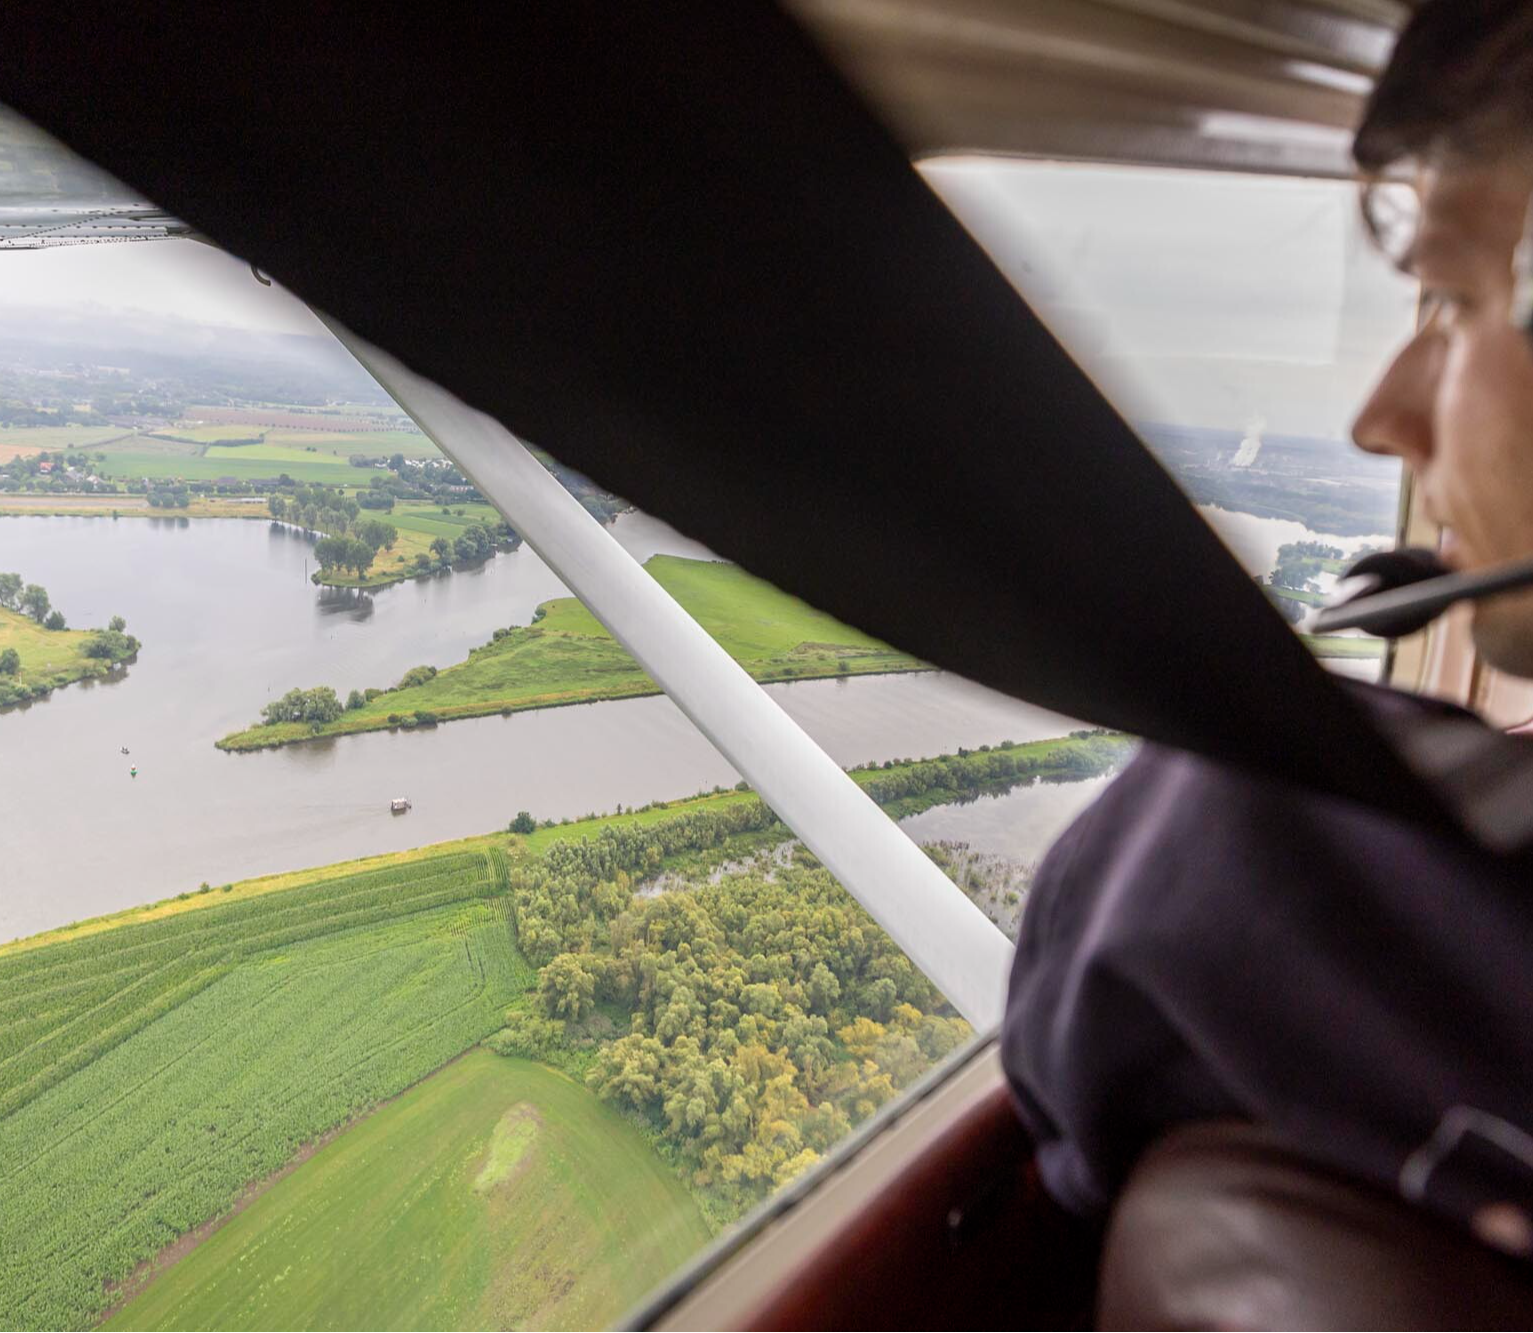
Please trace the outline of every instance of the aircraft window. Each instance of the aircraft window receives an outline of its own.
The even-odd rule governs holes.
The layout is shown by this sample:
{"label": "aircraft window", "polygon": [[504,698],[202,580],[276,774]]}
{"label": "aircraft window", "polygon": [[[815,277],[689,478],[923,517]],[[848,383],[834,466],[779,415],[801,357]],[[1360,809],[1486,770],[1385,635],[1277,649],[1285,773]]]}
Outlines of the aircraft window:
{"label": "aircraft window", "polygon": [[[1280,611],[1296,628],[1331,588],[1342,565],[1365,549],[1395,544],[1401,472],[1397,461],[1363,454],[1350,444],[1349,423],[1384,364],[1415,327],[1418,286],[1397,272],[1364,231],[1356,186],[1343,182],[968,157],[927,160],[924,176],[1132,422]],[[1381,641],[1346,633],[1307,640],[1326,666],[1349,675],[1378,679]]]}
{"label": "aircraft window", "polygon": [[[806,1169],[972,1035],[936,989],[792,837],[452,465],[293,299],[207,247],[183,243],[7,254],[0,373],[0,937],[0,1311],[1,1326],[586,1327],[609,1322],[718,1233]],[[1351,190],[1337,185],[987,161],[930,162],[926,175],[1126,410],[1280,607],[1307,606],[1332,580],[1340,552],[1392,540],[1397,472],[1345,446],[1347,412],[1413,317],[1414,294],[1360,240]],[[1014,935],[1037,858],[1125,759],[1130,743],[942,674],[764,585],[549,458],[546,464],[1006,932]],[[1377,661],[1353,638],[1338,660],[1361,672]]]}
{"label": "aircraft window", "polygon": [[[942,996],[785,830],[457,471],[292,298],[206,246],[173,243],[6,254],[0,361],[0,1281],[0,1327],[589,1327],[609,1322],[722,1229],[807,1167],[971,1037]],[[1006,931],[1015,931],[1035,858],[1123,759],[1128,743],[944,675],[769,588],[549,458],[547,465]]]}

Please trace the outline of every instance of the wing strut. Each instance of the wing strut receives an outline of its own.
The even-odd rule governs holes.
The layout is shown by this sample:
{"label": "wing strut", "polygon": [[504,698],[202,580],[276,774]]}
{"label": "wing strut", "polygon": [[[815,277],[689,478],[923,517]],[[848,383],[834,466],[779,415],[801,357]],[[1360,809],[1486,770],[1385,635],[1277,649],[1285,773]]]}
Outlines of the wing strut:
{"label": "wing strut", "polygon": [[342,344],[467,476],[810,850],[814,853],[978,1031],[998,1025],[1013,948],[1003,935],[839,767],[550,474],[509,430],[322,314],[318,315]]}

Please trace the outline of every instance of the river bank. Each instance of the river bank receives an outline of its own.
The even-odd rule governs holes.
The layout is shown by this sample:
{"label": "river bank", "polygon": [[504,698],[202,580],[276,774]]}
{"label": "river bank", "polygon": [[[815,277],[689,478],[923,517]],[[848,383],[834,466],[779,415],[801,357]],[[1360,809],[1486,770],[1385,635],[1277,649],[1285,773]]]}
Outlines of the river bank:
{"label": "river bank", "polygon": [[[678,799],[656,799],[639,808],[560,819],[541,819],[532,833],[488,832],[416,847],[250,878],[223,885],[209,885],[0,943],[0,957],[112,930],[311,885],[331,878],[398,869],[447,855],[478,855],[498,846],[513,856],[540,856],[556,842],[594,838],[607,829],[642,829],[690,813],[719,811],[759,800],[743,783],[734,788],[704,792]],[[1007,742],[925,759],[869,764],[846,770],[894,819],[903,819],[943,806],[1001,794],[1034,782],[1084,782],[1112,771],[1124,762],[1134,743],[1130,737],[1102,732],[1081,733],[1027,742]],[[765,842],[781,842],[785,832],[775,823],[762,833]]]}

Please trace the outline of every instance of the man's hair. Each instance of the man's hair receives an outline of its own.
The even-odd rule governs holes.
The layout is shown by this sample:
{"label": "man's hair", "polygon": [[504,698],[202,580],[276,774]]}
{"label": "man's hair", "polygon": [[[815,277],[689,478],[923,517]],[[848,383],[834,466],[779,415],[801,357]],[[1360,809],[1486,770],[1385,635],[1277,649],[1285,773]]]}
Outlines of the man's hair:
{"label": "man's hair", "polygon": [[1424,0],[1402,33],[1390,61],[1373,92],[1354,143],[1354,157],[1365,175],[1375,177],[1410,160],[1496,158],[1513,151],[1533,154],[1533,0]]}

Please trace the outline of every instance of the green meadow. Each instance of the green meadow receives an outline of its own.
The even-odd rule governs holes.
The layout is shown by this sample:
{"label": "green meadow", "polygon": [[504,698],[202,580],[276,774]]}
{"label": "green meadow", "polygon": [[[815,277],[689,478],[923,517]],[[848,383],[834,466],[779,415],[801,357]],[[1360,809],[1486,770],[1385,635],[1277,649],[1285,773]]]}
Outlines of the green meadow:
{"label": "green meadow", "polygon": [[531,983],[507,913],[504,842],[478,851],[450,851],[349,874],[345,867],[289,889],[248,897],[209,887],[203,910],[156,917],[0,955],[0,1173],[6,1204],[0,1211],[0,1328],[80,1327],[95,1320],[137,1268],[179,1237],[230,1209],[249,1185],[284,1167],[304,1146],[414,1084],[501,1026],[505,1005]]}
{"label": "green meadow", "polygon": [[[362,474],[342,459],[319,454],[302,454],[303,461],[287,461],[256,456],[247,452],[264,446],[235,447],[176,444],[171,441],[148,442],[135,437],[130,448],[107,447],[96,466],[103,476],[119,479],[149,478],[159,480],[213,481],[226,476],[242,480],[270,478],[284,472],[298,481],[354,486]],[[167,447],[149,448],[145,444],[159,444]]]}
{"label": "green meadow", "polygon": [[[371,701],[328,724],[285,723],[253,726],[216,742],[224,750],[248,750],[300,742],[321,735],[341,735],[545,707],[658,694],[655,683],[575,598],[562,598],[543,604],[541,617],[529,626],[511,628],[421,685],[385,690]],[[731,564],[656,555],[645,568],[756,680],[772,681],[924,670],[927,665],[839,622]],[[343,698],[353,683],[337,690]]]}
{"label": "green meadow", "polygon": [[580,1084],[551,1069],[477,1048],[366,1118],[286,1176],[118,1311],[104,1327],[131,1329],[254,1329],[591,1328],[604,1326],[708,1241],[709,1231],[686,1190],[630,1123]]}

